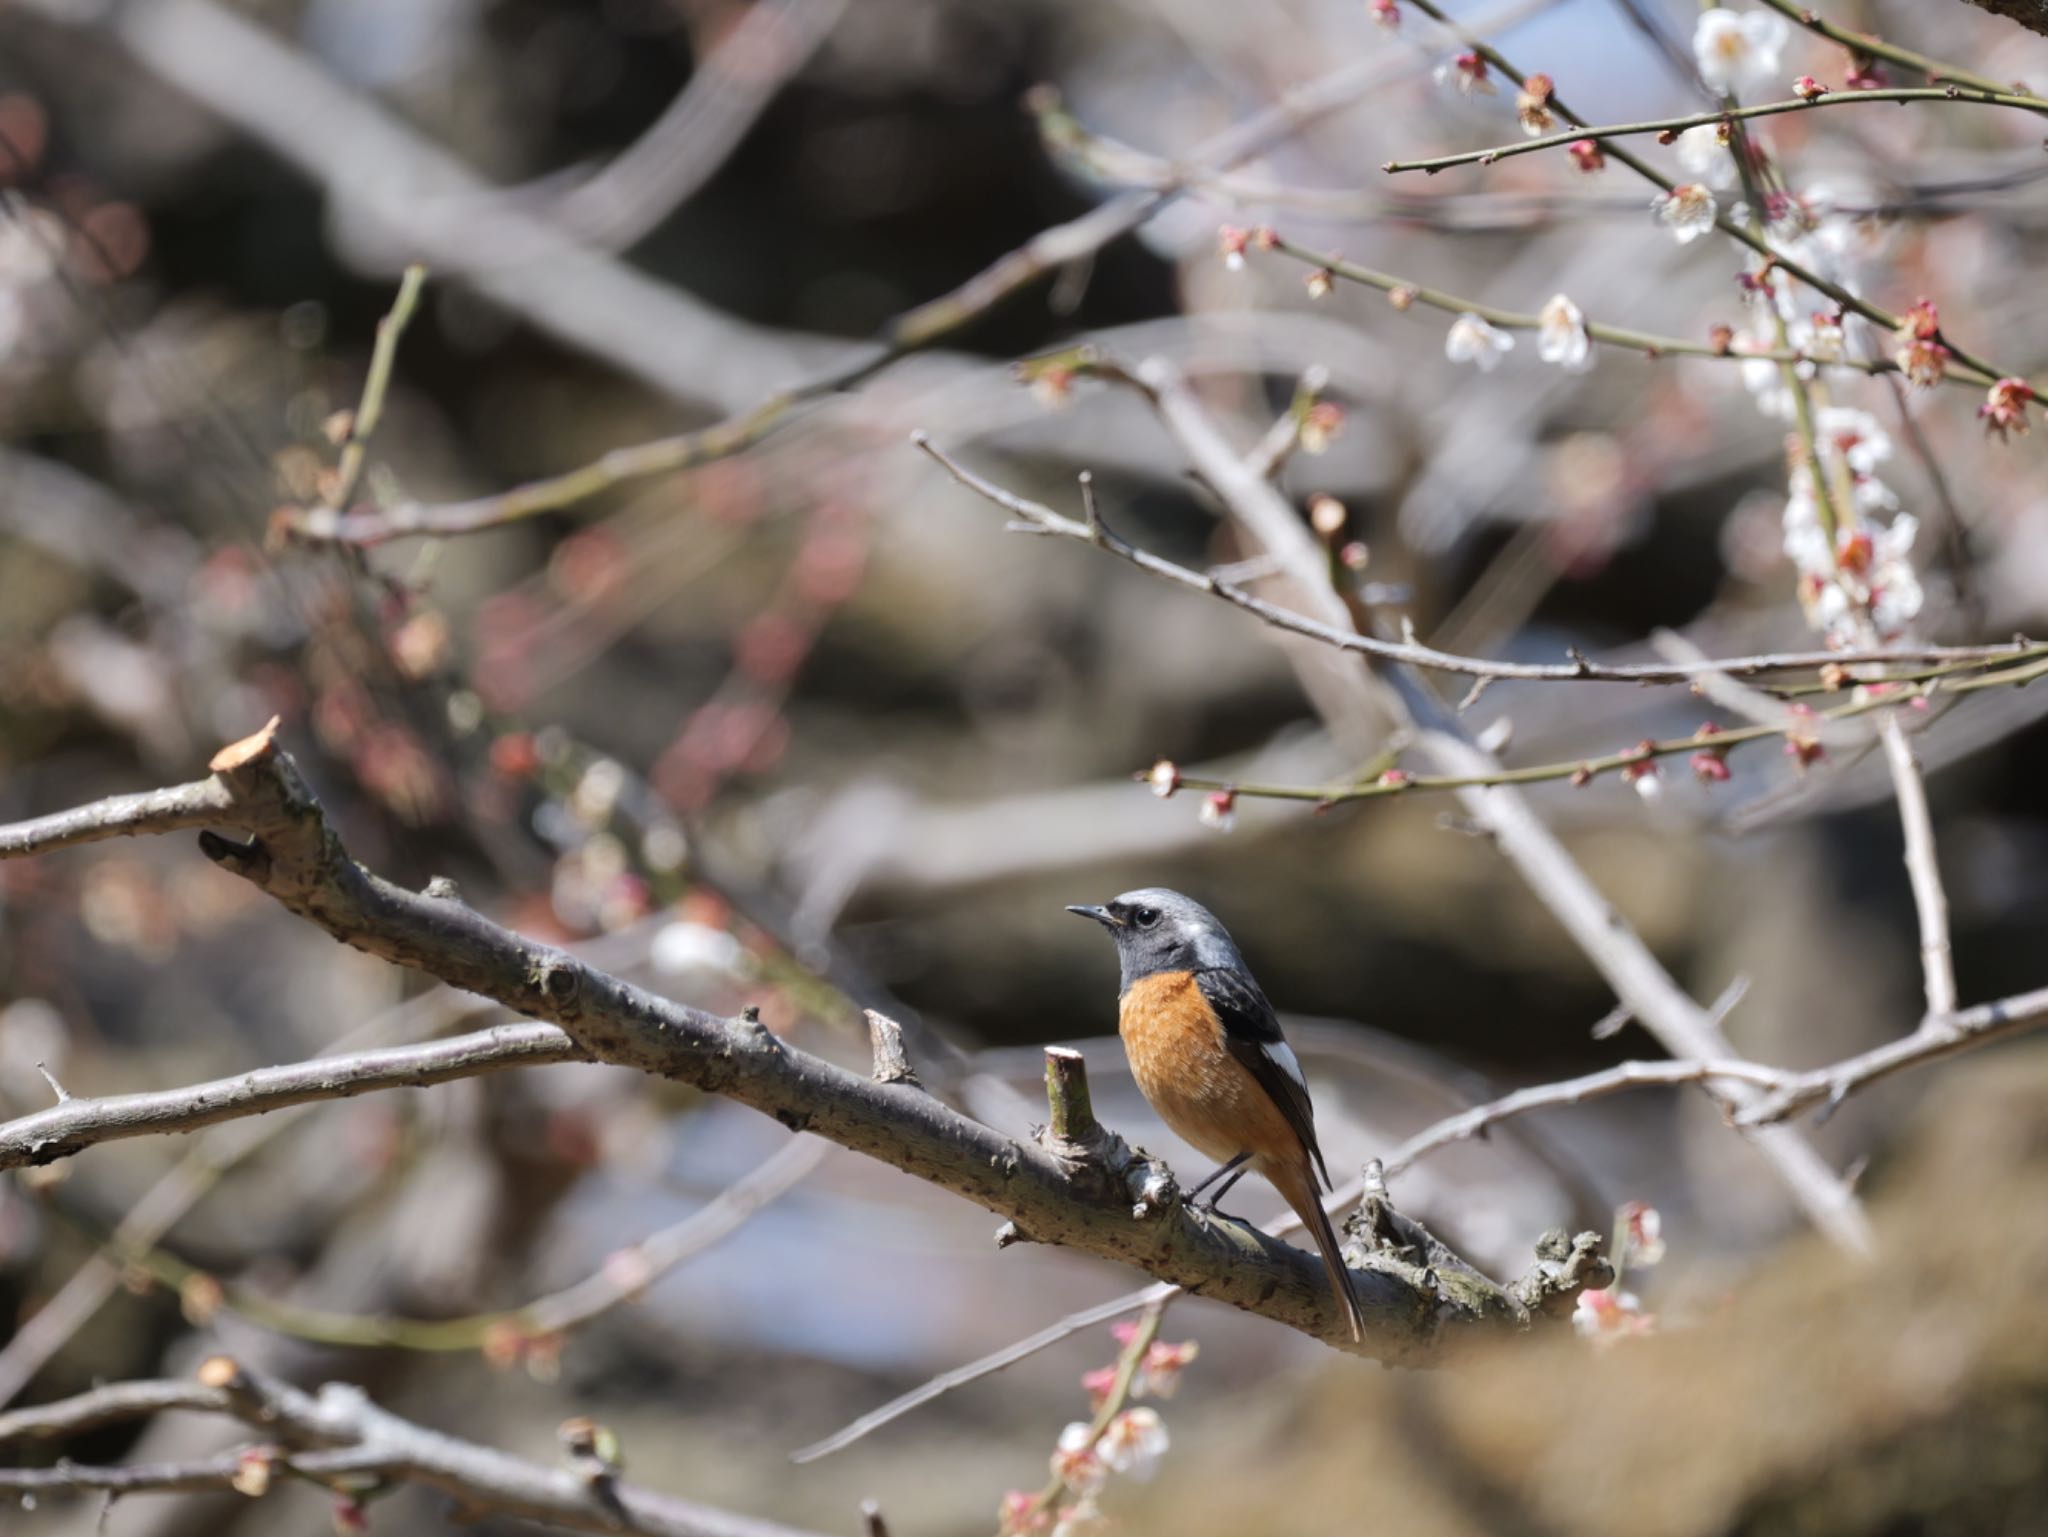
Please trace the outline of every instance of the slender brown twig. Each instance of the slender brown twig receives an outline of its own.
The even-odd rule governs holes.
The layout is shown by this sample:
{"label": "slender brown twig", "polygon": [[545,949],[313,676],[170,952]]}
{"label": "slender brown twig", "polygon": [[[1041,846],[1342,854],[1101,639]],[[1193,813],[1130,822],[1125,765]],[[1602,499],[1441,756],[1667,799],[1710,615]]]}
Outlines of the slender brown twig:
{"label": "slender brown twig", "polygon": [[1576,126],[1566,131],[1433,158],[1386,162],[1381,168],[1390,174],[1421,170],[1430,173],[1465,164],[1491,164],[1499,160],[1570,145],[1583,140],[1604,140],[1647,134],[1672,134],[1691,128],[1862,103],[1954,102],[2015,108],[2048,114],[2048,100],[2002,89],[1984,90],[1953,85],[1941,87],[1830,91],[1814,97],[1730,107],[1715,111],[1621,124]]}
{"label": "slender brown twig", "polygon": [[[1456,655],[1413,641],[1392,641],[1338,627],[1261,598],[1238,585],[1177,564],[1132,546],[1100,525],[1068,518],[1039,502],[1018,495],[972,472],[918,431],[910,440],[963,486],[1019,519],[1019,531],[1076,539],[1176,585],[1223,599],[1276,627],[1346,651],[1450,673],[1497,680],[1625,682],[1639,684],[1688,684],[1707,671],[1743,676],[1840,666],[1927,662],[1986,664],[2002,661],[2048,659],[2048,648],[2026,639],[1980,647],[1888,647],[1849,653],[1830,651],[1794,652],[1717,659],[1695,664],[1602,664],[1581,657],[1562,663],[1516,663]],[[1106,374],[1117,373],[1115,366],[1099,362],[1095,366]]]}

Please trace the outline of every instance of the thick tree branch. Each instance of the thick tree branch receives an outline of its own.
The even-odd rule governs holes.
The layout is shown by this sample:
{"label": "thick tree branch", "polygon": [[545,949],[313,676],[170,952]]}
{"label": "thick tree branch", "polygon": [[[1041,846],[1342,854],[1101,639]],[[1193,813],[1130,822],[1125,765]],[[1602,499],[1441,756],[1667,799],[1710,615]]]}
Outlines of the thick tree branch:
{"label": "thick tree branch", "polygon": [[2044,36],[2048,36],[2048,0],[1969,0],[1972,4]]}
{"label": "thick tree branch", "polygon": [[[1190,1210],[1180,1202],[1170,1174],[1108,1136],[1084,1146],[1022,1143],[970,1119],[907,1082],[879,1082],[793,1048],[754,1021],[726,1019],[647,993],[562,951],[514,934],[448,897],[407,892],[351,860],[289,758],[276,747],[272,726],[215,756],[213,779],[172,792],[160,802],[169,826],[191,826],[197,807],[215,807],[214,824],[239,831],[245,842],[210,831],[200,835],[207,856],[345,943],[557,1025],[586,1056],[688,1082],[761,1109],[794,1130],[809,1130],[984,1205],[1033,1239],[1077,1247],[1352,1349],[1319,1266],[1306,1252],[1232,1221]],[[1369,1322],[1360,1352],[1389,1361],[1428,1364],[1462,1325],[1494,1326],[1501,1320],[1439,1296],[1419,1274],[1369,1255],[1355,1282]],[[125,833],[148,830],[131,799],[113,819]],[[100,830],[111,818],[87,807],[65,825]],[[20,852],[54,843],[16,837],[0,846]]]}

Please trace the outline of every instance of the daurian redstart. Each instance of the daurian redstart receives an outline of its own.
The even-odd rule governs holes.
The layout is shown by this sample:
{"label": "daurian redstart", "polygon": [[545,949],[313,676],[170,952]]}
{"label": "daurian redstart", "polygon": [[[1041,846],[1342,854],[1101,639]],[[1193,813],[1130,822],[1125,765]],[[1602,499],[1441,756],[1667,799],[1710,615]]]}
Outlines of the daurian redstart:
{"label": "daurian redstart", "polygon": [[1101,922],[1115,941],[1121,962],[1119,1027],[1136,1083],[1170,1130],[1221,1165],[1190,1196],[1223,1179],[1210,1207],[1245,1171],[1258,1172],[1276,1188],[1309,1228],[1354,1338],[1362,1337],[1362,1316],[1335,1233],[1318,1195],[1330,1183],[1316,1137],[1308,1088],[1295,1055],[1285,1041],[1274,1011],[1223,925],[1199,903],[1170,889],[1148,888],[1126,893],[1103,906],[1076,905],[1067,910]]}

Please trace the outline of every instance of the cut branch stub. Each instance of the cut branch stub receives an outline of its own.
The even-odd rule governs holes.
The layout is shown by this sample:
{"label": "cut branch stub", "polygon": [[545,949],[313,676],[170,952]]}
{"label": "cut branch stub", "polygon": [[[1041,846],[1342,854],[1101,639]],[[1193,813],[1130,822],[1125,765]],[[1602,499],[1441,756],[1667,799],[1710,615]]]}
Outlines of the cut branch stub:
{"label": "cut branch stub", "polygon": [[1103,1132],[1094,1117],[1084,1058],[1081,1053],[1069,1047],[1046,1047],[1046,1082],[1050,1119],[1048,1130],[1053,1143],[1086,1148],[1100,1140]]}
{"label": "cut branch stub", "polygon": [[864,1013],[870,1029],[873,1063],[872,1076],[877,1083],[902,1083],[919,1088],[923,1087],[908,1059],[901,1024],[876,1010],[868,1009]]}

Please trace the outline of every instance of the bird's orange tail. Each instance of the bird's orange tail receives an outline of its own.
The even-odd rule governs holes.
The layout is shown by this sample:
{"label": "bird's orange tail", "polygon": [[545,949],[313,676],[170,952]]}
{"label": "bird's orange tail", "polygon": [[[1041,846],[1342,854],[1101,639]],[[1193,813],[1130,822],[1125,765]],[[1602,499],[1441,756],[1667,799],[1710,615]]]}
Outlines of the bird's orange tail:
{"label": "bird's orange tail", "polygon": [[1363,1314],[1353,1289],[1351,1275],[1342,1258],[1338,1238],[1320,1200],[1317,1184],[1305,1155],[1297,1163],[1262,1170],[1305,1223],[1316,1242],[1334,1294],[1347,1319],[1353,1340],[1363,1338]]}

